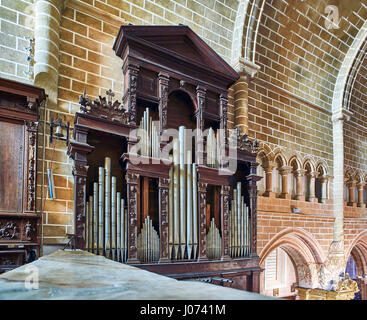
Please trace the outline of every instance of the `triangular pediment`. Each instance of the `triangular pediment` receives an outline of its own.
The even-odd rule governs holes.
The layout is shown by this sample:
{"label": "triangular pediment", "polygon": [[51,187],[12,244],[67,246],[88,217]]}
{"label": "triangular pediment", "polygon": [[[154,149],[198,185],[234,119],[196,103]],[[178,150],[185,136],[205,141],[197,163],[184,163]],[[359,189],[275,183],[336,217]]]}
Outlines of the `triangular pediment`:
{"label": "triangular pediment", "polygon": [[207,69],[218,73],[229,78],[237,79],[238,75],[236,71],[196,34],[187,26],[134,26],[131,25],[127,26],[122,26],[115,43],[114,49],[116,50],[118,39],[123,39],[127,40],[131,39],[149,47],[159,50],[164,54],[170,54],[171,56],[175,56],[179,59],[199,65]]}

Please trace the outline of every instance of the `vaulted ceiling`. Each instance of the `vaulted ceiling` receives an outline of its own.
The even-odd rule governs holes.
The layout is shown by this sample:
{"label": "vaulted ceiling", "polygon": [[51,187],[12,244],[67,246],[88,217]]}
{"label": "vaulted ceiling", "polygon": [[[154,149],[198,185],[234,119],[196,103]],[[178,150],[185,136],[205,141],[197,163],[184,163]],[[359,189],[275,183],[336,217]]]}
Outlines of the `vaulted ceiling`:
{"label": "vaulted ceiling", "polygon": [[[367,0],[336,0],[332,1],[304,0],[267,0],[263,2],[258,0],[250,0],[243,34],[243,48],[242,55],[251,57],[251,49],[255,48],[254,62],[261,67],[259,77],[318,106],[331,111],[334,87],[340,70],[346,58],[348,51],[356,40],[357,35],[366,23],[367,15]],[[251,24],[250,16],[256,14],[256,10],[251,10],[252,6],[258,9],[254,20],[260,21],[257,34],[248,32],[249,28],[255,29],[256,22]],[[337,21],[334,28],[328,28],[331,21]],[[329,7],[332,11],[327,11]]]}

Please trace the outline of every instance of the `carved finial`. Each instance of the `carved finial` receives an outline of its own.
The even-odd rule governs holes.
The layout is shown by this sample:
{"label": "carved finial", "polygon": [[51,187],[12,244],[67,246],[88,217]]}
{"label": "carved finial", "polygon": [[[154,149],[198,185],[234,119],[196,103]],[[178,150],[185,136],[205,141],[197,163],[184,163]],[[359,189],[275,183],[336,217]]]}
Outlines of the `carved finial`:
{"label": "carved finial", "polygon": [[112,99],[115,95],[110,88],[107,92],[106,90],[106,94],[108,97],[108,101],[111,105],[112,102]]}

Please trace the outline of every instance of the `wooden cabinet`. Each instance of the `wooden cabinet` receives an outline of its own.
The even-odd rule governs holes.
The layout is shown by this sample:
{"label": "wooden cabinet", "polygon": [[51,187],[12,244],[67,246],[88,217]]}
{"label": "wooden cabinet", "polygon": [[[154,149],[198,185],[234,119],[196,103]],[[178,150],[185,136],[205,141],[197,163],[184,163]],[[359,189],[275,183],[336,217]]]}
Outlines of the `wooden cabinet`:
{"label": "wooden cabinet", "polygon": [[40,237],[40,216],[36,209],[37,145],[39,105],[46,99],[44,90],[36,87],[0,78],[0,273],[7,271],[25,263],[32,261],[39,255]]}

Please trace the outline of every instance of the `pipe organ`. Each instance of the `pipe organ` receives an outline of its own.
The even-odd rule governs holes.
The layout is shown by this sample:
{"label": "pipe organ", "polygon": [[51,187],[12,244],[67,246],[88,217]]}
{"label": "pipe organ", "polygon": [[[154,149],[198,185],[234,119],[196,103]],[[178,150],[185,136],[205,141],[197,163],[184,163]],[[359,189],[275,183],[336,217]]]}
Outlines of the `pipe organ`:
{"label": "pipe organ", "polygon": [[[228,132],[227,125],[228,88],[236,82],[239,77],[238,73],[229,66],[187,26],[129,26],[121,26],[114,45],[115,53],[123,59],[124,86],[122,100],[112,101],[113,95],[110,90],[106,92],[107,97],[100,97],[92,102],[84,93],[80,98],[80,111],[75,114],[73,137],[68,146],[68,154],[74,161],[74,217],[74,228],[78,247],[120,262],[135,265],[147,270],[181,279],[192,279],[210,275],[230,278],[237,288],[250,288],[258,293],[260,268],[256,249],[257,181],[261,178],[256,175],[256,157],[258,144],[239,131]],[[205,137],[202,145],[193,142],[185,133],[185,128],[201,131]],[[223,155],[235,164],[232,172],[219,164]],[[160,138],[166,129],[178,130],[167,142]],[[229,153],[229,146],[232,140],[238,144],[234,146],[235,152]],[[161,152],[172,145],[172,150],[162,158]]]}
{"label": "pipe organ", "polygon": [[116,183],[116,177],[111,175],[111,158],[105,157],[105,166],[98,168],[99,177],[97,182],[93,182],[93,195],[90,195],[86,204],[86,225],[88,226],[86,234],[86,239],[87,249],[91,252],[98,254],[103,255],[116,261],[126,262],[127,246],[127,212],[125,208],[125,201],[121,196],[121,192],[117,192]]}

